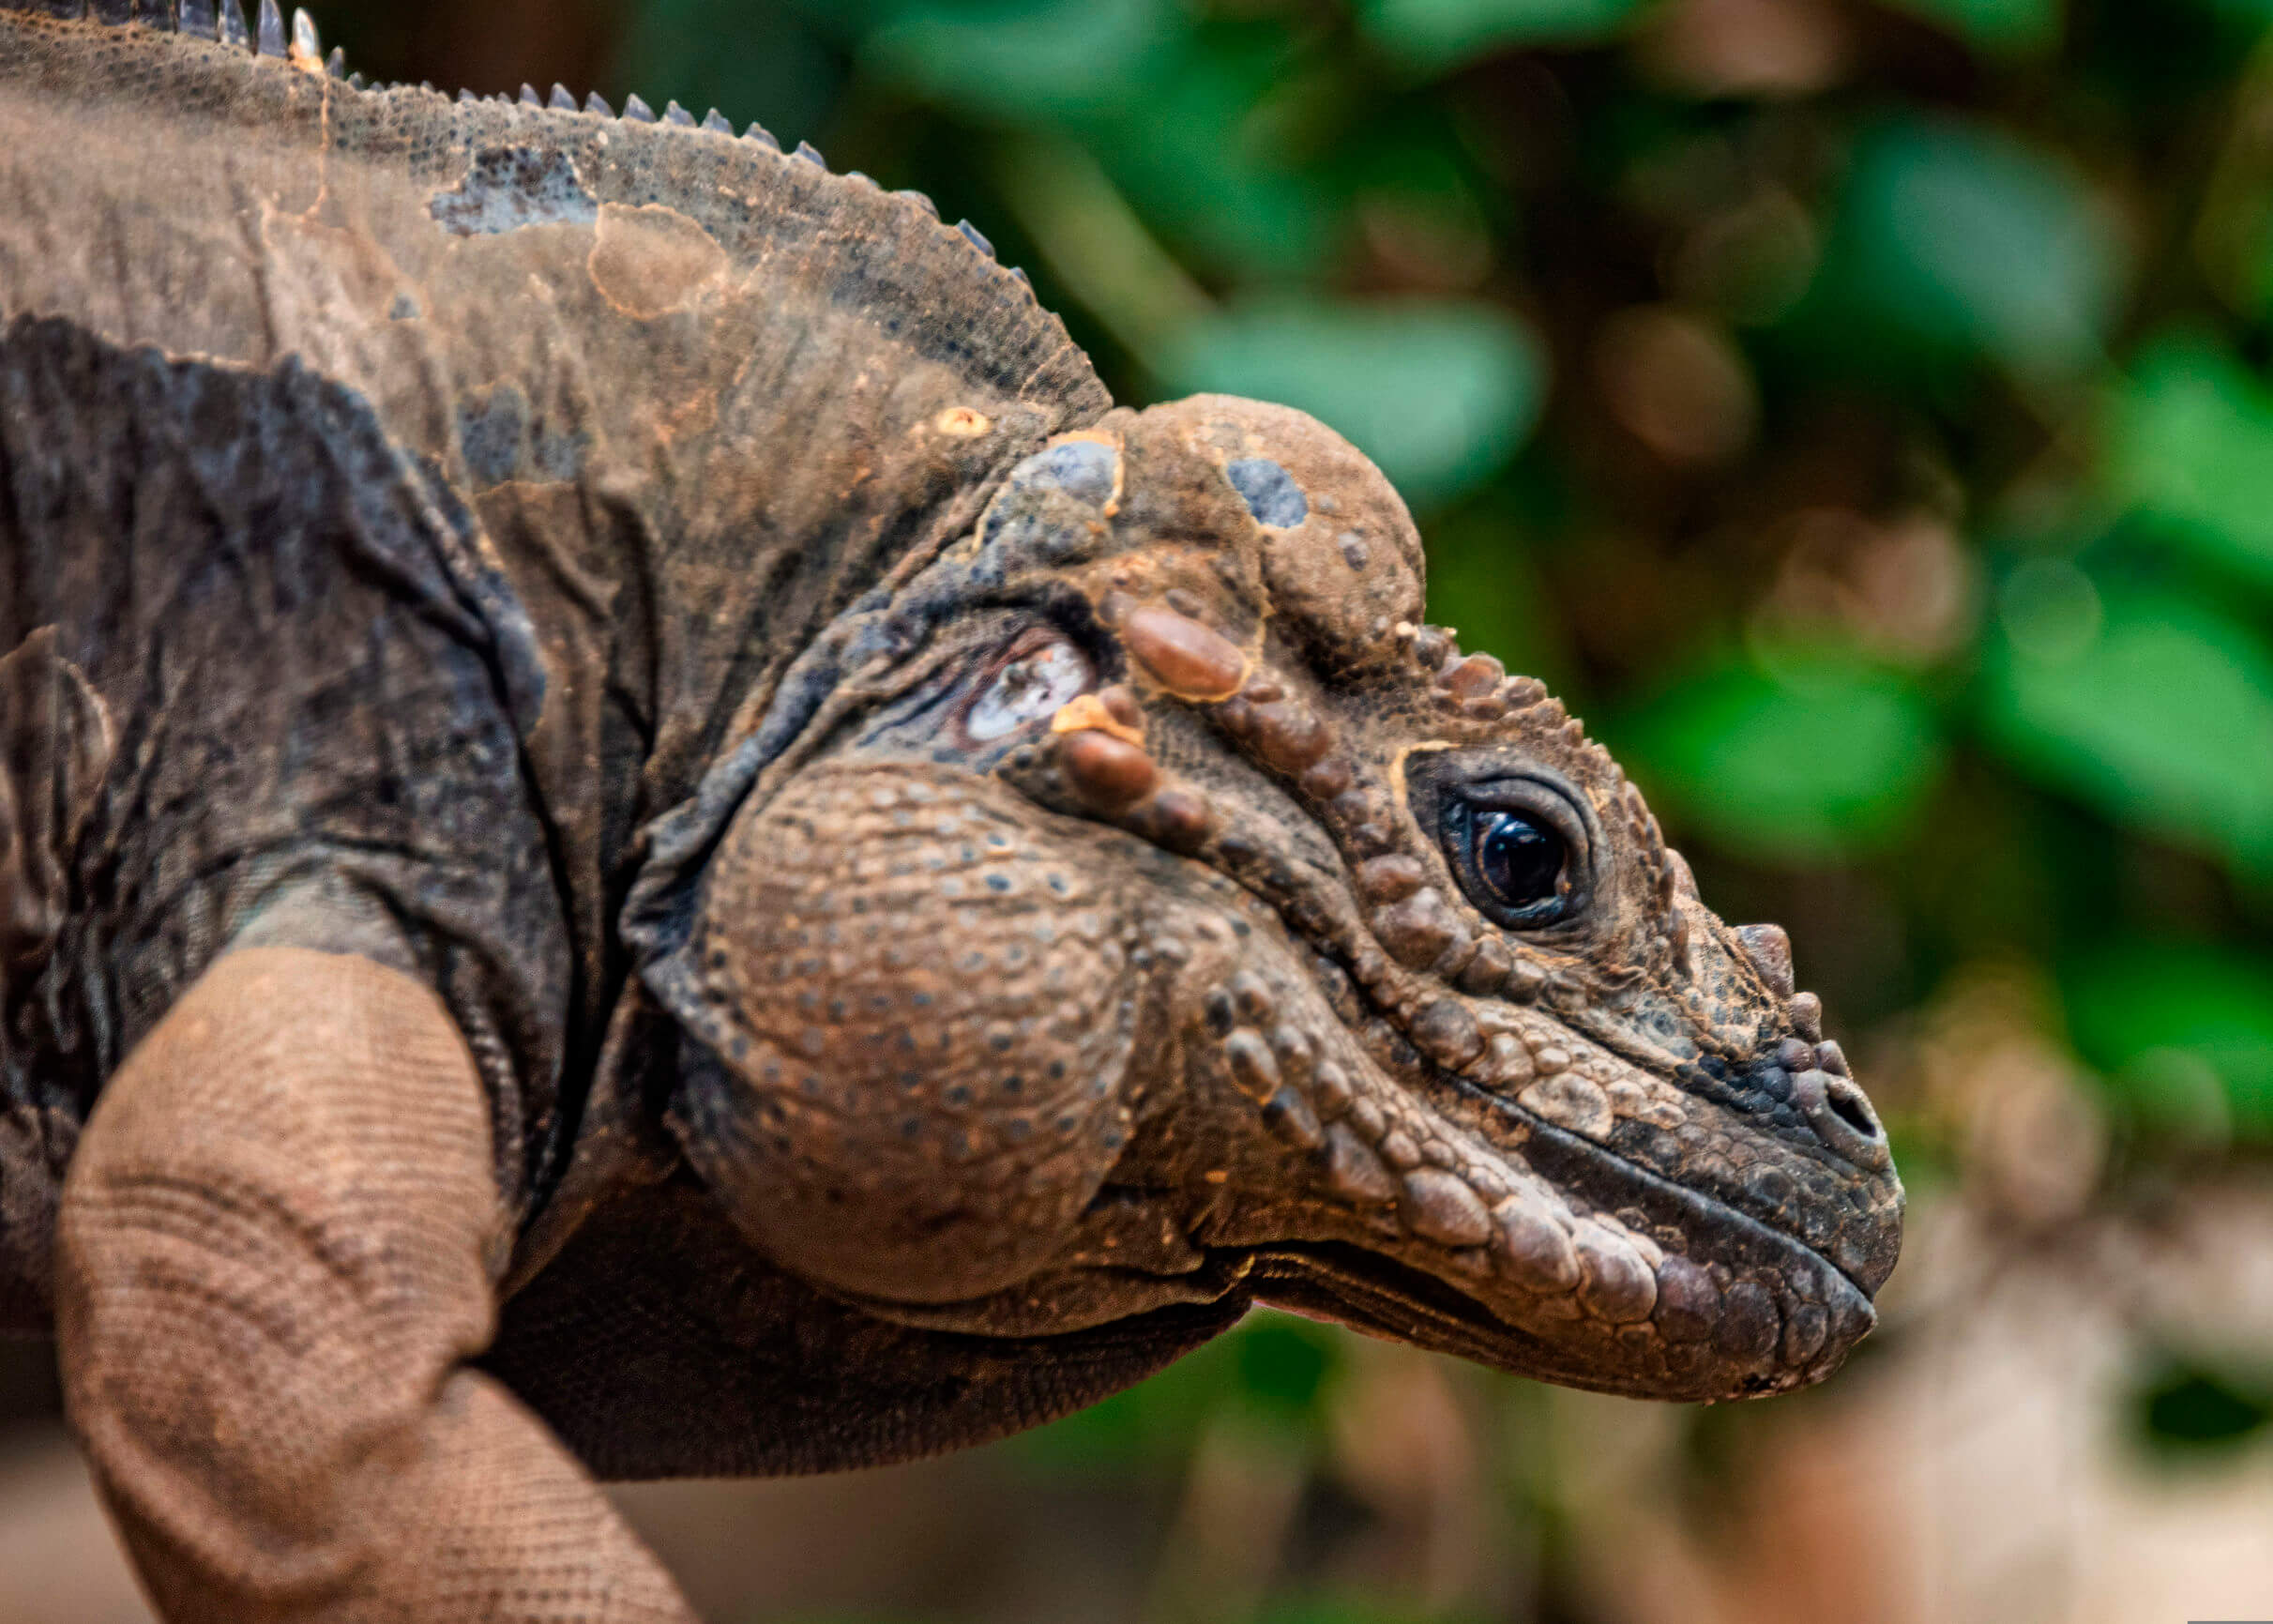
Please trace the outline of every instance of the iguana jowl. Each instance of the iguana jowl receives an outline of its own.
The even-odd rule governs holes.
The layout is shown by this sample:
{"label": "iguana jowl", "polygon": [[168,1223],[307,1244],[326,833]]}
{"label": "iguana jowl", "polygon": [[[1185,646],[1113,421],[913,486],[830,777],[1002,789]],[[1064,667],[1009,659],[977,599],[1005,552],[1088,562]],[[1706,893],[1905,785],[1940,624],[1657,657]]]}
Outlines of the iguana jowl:
{"label": "iguana jowl", "polygon": [[1119,410],[1023,281],[927,205],[710,120],[362,89],[319,61],[313,28],[198,0],[18,5],[0,13],[0,1322],[57,1332],[71,1413],[139,1564],[170,1618],[682,1617],[684,1606],[584,1474],[807,1470],[902,1458],[1030,1426],[1139,1378],[1267,1300],[1553,1381],[1676,1399],[1776,1392],[1826,1375],[1863,1333],[1899,1243],[1901,1194],[1879,1127],[1772,928],[1722,926],[1618,769],[1542,690],[1421,622],[1421,548],[1397,494],[1356,450],[1299,413],[1223,397]]}

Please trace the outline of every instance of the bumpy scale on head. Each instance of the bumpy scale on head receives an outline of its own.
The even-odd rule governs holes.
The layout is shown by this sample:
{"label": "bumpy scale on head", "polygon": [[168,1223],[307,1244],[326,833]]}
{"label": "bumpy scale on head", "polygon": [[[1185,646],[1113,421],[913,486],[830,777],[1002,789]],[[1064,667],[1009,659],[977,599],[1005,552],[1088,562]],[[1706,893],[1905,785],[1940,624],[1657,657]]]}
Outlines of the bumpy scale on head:
{"label": "bumpy scale on head", "polygon": [[[1273,866],[1221,812],[1226,795],[1162,776],[1157,797],[1212,798],[1221,828],[1202,851],[1269,900],[1350,983],[1334,1018],[1367,1040],[1361,1074],[1388,1082],[1377,1112],[1352,1111],[1348,1137],[1321,1137],[1327,1180],[1377,1189],[1361,1151],[1404,1162],[1429,1135],[1390,1120],[1401,1114],[1472,1130],[1479,1162],[1403,1199],[1409,1235],[1443,1245],[1478,1233],[1480,1210],[1562,1211],[1555,1222],[1515,1224],[1484,1249],[1504,1273],[1562,1282],[1567,1242],[1589,1316],[1625,1328],[1582,1370],[1527,1354],[1516,1361],[1594,1385],[1699,1393],[1771,1390],[1826,1373],[1870,1323],[1869,1301],[1898,1249],[1901,1196],[1875,1117],[1835,1046],[1820,1042],[1819,1005],[1793,988],[1788,943],[1772,926],[1732,932],[1710,915],[1635,788],[1538,684],[1458,648],[1449,632],[1417,624],[1417,543],[1393,493],[1348,447],[1296,413],[1205,400],[1147,414],[1126,435],[1129,458],[1186,466],[1158,487],[1213,512],[1156,517],[1156,534],[1218,533],[1259,563],[1260,584],[1220,556],[1169,578],[1160,549],[1115,556],[1096,600],[1155,695],[1198,708],[1273,782],[1243,785],[1248,809],[1291,824],[1286,799],[1332,838],[1341,875]],[[1521,917],[1495,906],[1462,843],[1481,813],[1566,848],[1565,890]],[[1460,1282],[1487,1264],[1455,1246],[1420,1267]],[[1500,1189],[1545,1168],[1549,1193],[1509,1207]],[[1188,470],[1214,465],[1252,523],[1243,535],[1223,491]],[[1518,1302],[1505,1316],[1534,1334],[1554,1308]],[[1329,1123],[1342,1109],[1339,1082],[1311,1114]]]}
{"label": "bumpy scale on head", "polygon": [[[1097,1265],[1082,1245],[1104,1186],[1182,1237],[1178,1255],[1228,1259],[1262,1297],[1553,1379],[1629,1392],[1705,1398],[1776,1390],[1824,1375],[1864,1331],[1899,1241],[1901,1197],[1879,1128],[1771,927],[1734,932],[1709,914],[1633,785],[1541,688],[1421,622],[1420,543],[1396,493],[1349,445],[1299,413],[1213,397],[1103,419],[1013,472],[977,529],[902,589],[892,645],[871,668],[889,721],[836,747],[832,795],[919,760],[927,782],[983,784],[1008,838],[1054,842],[1068,883],[1095,888],[1095,928],[1044,990],[1093,1097],[1062,1116],[1065,1153],[1044,1174],[1010,1160],[1025,1206],[982,1198],[924,1149],[902,1156],[886,1143],[890,1087],[970,1091],[1050,1052],[1038,1009],[998,1012],[1011,1029],[993,1050],[941,1022],[936,1070],[843,1057],[808,1085],[790,1055],[856,1055],[865,1036],[800,1024],[811,1011],[947,989],[957,973],[807,950],[811,993],[764,991],[766,918],[813,931],[810,895],[862,893],[783,872],[796,841],[894,842],[891,832],[776,803],[746,861],[774,890],[713,892],[720,1007],[736,1103],[705,1131],[750,1144],[713,1167],[767,1214],[750,1224],[793,1265],[851,1288],[934,1304],[965,1296],[974,1329],[1000,1323],[980,1295],[999,1285],[1040,1301],[1047,1282]],[[957,951],[1011,923],[967,910],[938,919],[936,939]],[[1112,1276],[1128,1313],[1162,1299],[1172,1283],[1133,1270]],[[959,1239],[933,1253],[909,1238],[930,1222]],[[1041,899],[1058,933],[1070,903]],[[895,1273],[853,1257],[914,1259]]]}

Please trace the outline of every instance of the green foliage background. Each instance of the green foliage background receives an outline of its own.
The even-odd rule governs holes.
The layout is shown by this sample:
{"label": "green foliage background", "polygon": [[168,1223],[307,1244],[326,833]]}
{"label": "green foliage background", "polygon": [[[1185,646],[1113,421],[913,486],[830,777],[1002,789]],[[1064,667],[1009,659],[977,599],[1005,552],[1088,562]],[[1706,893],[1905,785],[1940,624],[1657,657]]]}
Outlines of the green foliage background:
{"label": "green foliage background", "polygon": [[[2091,1172],[2093,1201],[2262,1159],[2273,1139],[2273,53],[2266,0],[590,0],[577,6],[330,8],[324,21],[368,71],[510,90],[524,77],[720,109],[975,220],[1067,321],[1125,401],[1227,389],[1308,407],[1370,451],[1409,497],[1431,545],[1432,616],[1551,683],[1622,754],[1728,918],[1781,919],[1882,1105],[1920,1203],[1963,1180],[1967,1087],[1922,1078],[1906,1037],[1944,990],[1984,964],[2050,990],[2038,1024],[2088,1080],[2113,1147]],[[1326,1333],[1279,1319],[1024,1447],[1025,1470],[1178,1474],[1210,1426],[1258,1427],[1297,1456],[1312,1447],[1348,1349]],[[2268,1407],[2182,1370],[2141,1400],[2150,1433],[2254,1439]],[[1284,1620],[1392,1616],[1280,1578],[1244,1615]],[[1547,1553],[1532,1603],[1553,1615],[1553,1488],[1536,1470],[1504,1486]],[[1528,1400],[1500,1396],[1519,1437]]]}

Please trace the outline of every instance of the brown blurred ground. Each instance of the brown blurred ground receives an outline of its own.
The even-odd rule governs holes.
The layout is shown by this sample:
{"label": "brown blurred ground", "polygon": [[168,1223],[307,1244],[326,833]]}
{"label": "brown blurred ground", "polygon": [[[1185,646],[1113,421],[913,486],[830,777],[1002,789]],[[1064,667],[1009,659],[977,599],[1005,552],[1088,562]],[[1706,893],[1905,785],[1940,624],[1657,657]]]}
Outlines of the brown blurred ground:
{"label": "brown blurred ground", "polygon": [[[2261,1615],[2273,1593],[2273,1454],[2188,1464],[2150,1460],[2110,1405],[2152,1345],[2264,1346],[2273,1334],[2273,1191],[2220,1181],[2129,1218],[2099,1217],[2015,1246],[1959,1203],[1933,1208],[1912,1247],[1887,1345],[1824,1390],[1762,1410],[1704,1491],[1675,1408],[1538,1389],[1521,1460],[1505,1458],[1466,1374],[1399,1348],[1359,1348],[1337,1405],[1328,1457],[1306,1468],[1269,1437],[1229,1432],[1205,1442],[1183,1484],[1040,1476],[1011,1449],[815,1480],[629,1486],[617,1497],[714,1624],[796,1618],[929,1619],[1034,1624],[1238,1618],[1292,1568],[1382,1604],[1381,1617],[1559,1618],[1663,1624],[2110,1624]],[[69,1443],[52,1423],[26,1423],[0,1441],[0,1624],[129,1624],[147,1617]],[[1537,1535],[1493,1510],[1491,1482],[1504,1472],[1551,1475],[1572,1560],[1559,1596],[1538,1596]],[[1326,1483],[1341,1509],[1306,1536],[1292,1514]]]}

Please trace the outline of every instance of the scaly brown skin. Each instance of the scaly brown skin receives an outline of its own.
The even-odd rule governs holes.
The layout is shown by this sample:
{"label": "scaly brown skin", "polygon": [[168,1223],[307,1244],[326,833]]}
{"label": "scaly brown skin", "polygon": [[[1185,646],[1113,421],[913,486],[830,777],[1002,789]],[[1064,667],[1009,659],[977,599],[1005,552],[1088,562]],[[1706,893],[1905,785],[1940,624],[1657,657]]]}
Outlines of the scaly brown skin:
{"label": "scaly brown skin", "polygon": [[58,1334],[71,1413],[102,1472],[101,1485],[155,1601],[168,1619],[584,1619],[662,1624],[692,1618],[674,1586],[568,1454],[495,1381],[462,1366],[494,1333],[490,1273],[506,1224],[492,1176],[483,1091],[462,1038],[429,988],[356,956],[259,947],[223,957],[113,1078],[72,1169],[59,1240]]}
{"label": "scaly brown skin", "polygon": [[[1300,413],[1220,397],[1108,417],[1037,455],[908,599],[944,593],[956,607],[930,638],[859,672],[863,698],[756,785],[713,858],[694,938],[657,982],[712,1055],[674,1116],[684,1148],[756,1245],[879,1313],[953,1328],[1038,1334],[1244,1282],[1262,1298],[1562,1383],[1697,1400],[1779,1391],[1827,1374],[1872,1323],[1869,1299],[1894,1263],[1901,1198],[1882,1132],[1771,929],[1740,936],[1708,912],[1634,789],[1540,688],[1420,625],[1420,545],[1396,493],[1355,449]],[[1452,829],[1471,798],[1521,807],[1568,829],[1568,907],[1552,924],[1499,925]],[[1259,518],[1224,471],[1266,483]]]}
{"label": "scaly brown skin", "polygon": [[1543,1378],[1642,1396],[1744,1397],[1819,1380],[1864,1333],[1899,1242],[1901,1194],[1879,1128],[1773,928],[1720,925],[1630,784],[1542,691],[1422,623],[1421,546],[1399,498],[1356,451],[1299,413],[1228,399],[1117,411],[1053,316],[929,205],[711,121],[468,101],[343,83],[269,4],[249,35],[233,4],[0,0],[0,1328],[57,1332],[71,1415],[153,1594],[172,1620],[684,1617],[684,1607],[586,1475],[815,1470],[903,1459],[1032,1426],[1129,1384],[1269,1301]]}

